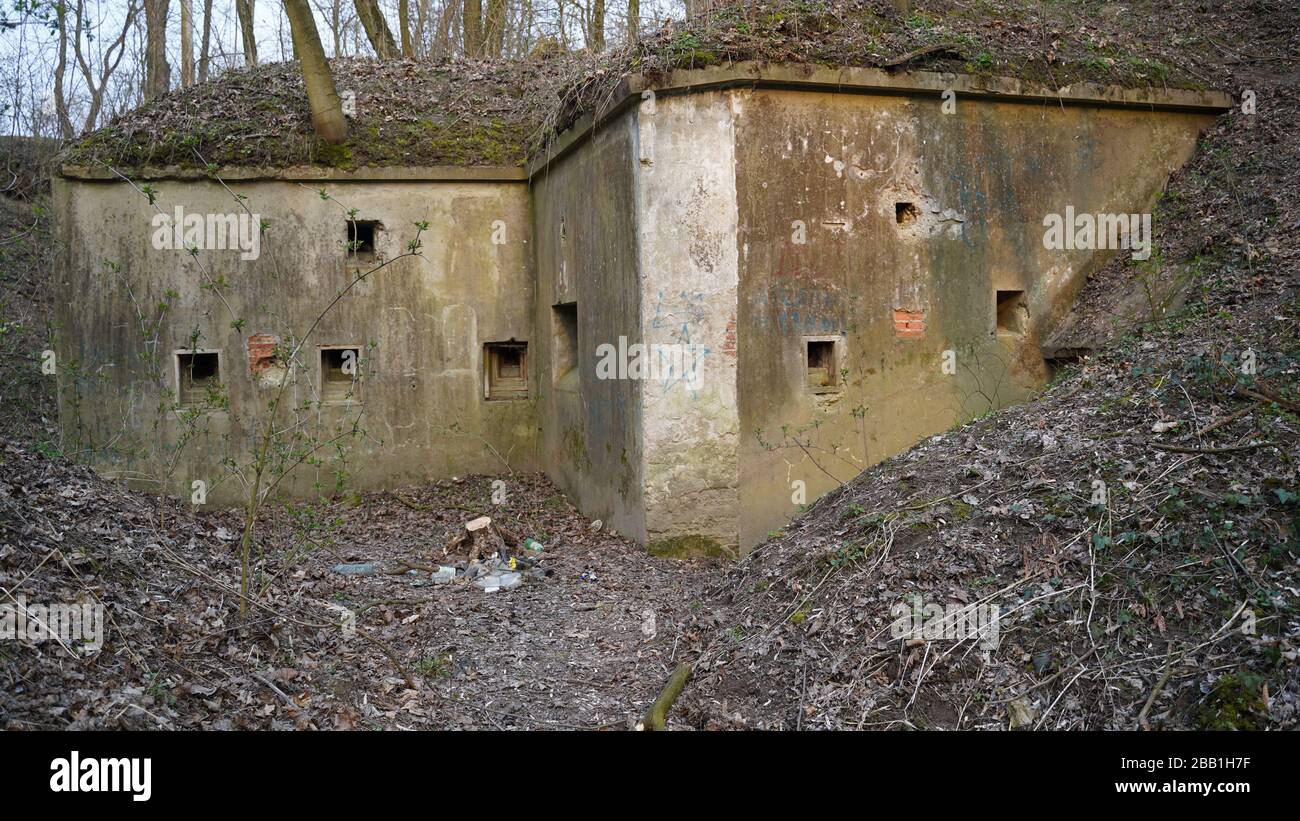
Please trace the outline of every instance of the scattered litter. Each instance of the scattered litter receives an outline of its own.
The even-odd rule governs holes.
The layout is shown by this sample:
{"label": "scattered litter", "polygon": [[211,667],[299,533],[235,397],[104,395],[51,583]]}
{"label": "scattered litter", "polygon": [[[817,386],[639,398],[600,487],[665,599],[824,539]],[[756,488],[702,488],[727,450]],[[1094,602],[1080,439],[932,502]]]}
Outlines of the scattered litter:
{"label": "scattered litter", "polygon": [[1027,699],[1021,698],[1009,702],[1009,728],[1013,730],[1033,725],[1037,717],[1037,712]]}
{"label": "scattered litter", "polygon": [[379,573],[378,566],[372,563],[343,563],[334,565],[331,569],[333,572],[345,575],[376,575]]}
{"label": "scattered litter", "polygon": [[510,571],[498,573],[493,573],[482,576],[475,580],[474,584],[488,593],[496,592],[502,589],[508,589],[518,586],[522,580],[522,574]]}
{"label": "scattered litter", "polygon": [[442,584],[449,583],[455,580],[457,572],[455,566],[439,566],[436,572],[432,574],[432,579],[435,583]]}
{"label": "scattered litter", "polygon": [[526,550],[538,553],[543,552],[545,546],[542,542],[530,537],[525,537],[522,542],[522,547]]}

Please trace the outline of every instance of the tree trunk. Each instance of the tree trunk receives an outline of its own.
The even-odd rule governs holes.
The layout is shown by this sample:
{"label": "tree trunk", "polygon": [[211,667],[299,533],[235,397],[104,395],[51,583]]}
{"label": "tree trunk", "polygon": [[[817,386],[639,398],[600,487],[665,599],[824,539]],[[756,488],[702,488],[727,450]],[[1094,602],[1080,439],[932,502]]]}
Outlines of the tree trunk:
{"label": "tree trunk", "polygon": [[427,29],[429,24],[430,0],[415,0],[415,19],[412,26],[412,46],[414,56],[419,57],[427,56],[428,46]]}
{"label": "tree trunk", "polygon": [[399,27],[401,43],[402,56],[409,58],[414,56],[411,29],[409,0],[399,0],[398,5]]}
{"label": "tree trunk", "polygon": [[167,61],[166,48],[166,29],[170,0],[146,0],[145,6],[146,18],[146,44],[144,98],[149,101],[167,92],[170,87],[170,67]]}
{"label": "tree trunk", "polygon": [[603,51],[605,46],[605,0],[593,0],[591,8],[591,16],[589,37],[587,45],[590,50],[597,53]]}
{"label": "tree trunk", "polygon": [[[67,8],[63,3],[57,3],[55,9],[59,38],[58,56],[54,79],[54,100],[59,134],[62,139],[71,139],[74,135],[73,128],[67,108],[64,87],[67,64],[68,33],[66,24]],[[73,36],[80,37],[80,30],[73,32]]]}
{"label": "tree trunk", "polygon": [[368,39],[377,56],[381,59],[386,59],[398,56],[397,47],[377,0],[353,0],[360,21],[365,30]]}
{"label": "tree trunk", "polygon": [[192,11],[192,0],[180,0],[181,69],[181,87],[188,87],[193,85],[195,81],[195,73]]}
{"label": "tree trunk", "polygon": [[484,53],[493,57],[500,57],[504,47],[504,37],[507,12],[505,0],[488,0],[486,23],[484,38],[485,45]]}
{"label": "tree trunk", "polygon": [[307,0],[283,0],[290,25],[294,47],[299,56],[315,131],[319,137],[329,143],[338,144],[346,139],[348,127],[316,26],[313,14]]}
{"label": "tree trunk", "polygon": [[342,56],[342,0],[332,0],[331,4],[330,15],[331,34],[333,42],[333,52],[335,57]]}
{"label": "tree trunk", "polygon": [[198,68],[198,82],[202,83],[207,81],[209,75],[212,7],[212,0],[203,0],[203,20]]}
{"label": "tree trunk", "polygon": [[628,0],[627,27],[627,42],[630,44],[639,39],[640,9],[640,0]]}
{"label": "tree trunk", "polygon": [[447,57],[451,50],[452,38],[452,24],[454,16],[454,5],[450,2],[444,2],[438,17],[437,25],[430,51],[430,55],[437,60]]}
{"label": "tree trunk", "polygon": [[463,50],[466,57],[481,57],[483,53],[483,34],[482,5],[481,0],[464,0],[462,8],[462,20]]}
{"label": "tree trunk", "polygon": [[255,66],[258,62],[255,28],[254,23],[254,0],[235,0],[236,10],[240,28],[244,53],[244,61],[246,66]]}

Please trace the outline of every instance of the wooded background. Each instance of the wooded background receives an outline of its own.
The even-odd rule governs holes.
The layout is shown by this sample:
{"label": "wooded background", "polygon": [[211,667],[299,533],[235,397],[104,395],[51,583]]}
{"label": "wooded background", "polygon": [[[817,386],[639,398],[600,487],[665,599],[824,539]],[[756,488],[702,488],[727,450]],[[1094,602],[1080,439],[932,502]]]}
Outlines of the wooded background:
{"label": "wooded background", "polygon": [[[114,116],[168,90],[206,80],[233,68],[296,57],[285,2],[276,0],[6,0],[13,5],[0,11],[0,133],[66,139],[98,128]],[[547,51],[606,50],[663,24],[667,19],[693,15],[717,5],[720,0],[307,0],[327,57],[516,58]]]}

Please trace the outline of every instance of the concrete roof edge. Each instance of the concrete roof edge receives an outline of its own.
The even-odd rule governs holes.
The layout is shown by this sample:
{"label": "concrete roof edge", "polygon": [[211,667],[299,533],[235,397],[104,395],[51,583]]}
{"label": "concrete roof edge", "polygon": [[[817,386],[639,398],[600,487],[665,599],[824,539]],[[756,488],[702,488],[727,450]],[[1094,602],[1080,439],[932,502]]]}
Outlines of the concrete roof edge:
{"label": "concrete roof edge", "polygon": [[673,71],[660,81],[652,81],[640,74],[629,75],[624,84],[625,92],[599,116],[584,114],[526,165],[529,179],[565,155],[648,90],[660,95],[698,92],[739,87],[778,88],[847,93],[916,96],[940,95],[950,89],[960,98],[1041,104],[1078,105],[1158,111],[1220,113],[1234,106],[1234,98],[1220,90],[1133,88],[1124,86],[1078,83],[1055,89],[1036,83],[1000,76],[985,76],[948,72],[888,70],[864,67],[827,67],[804,64],[776,64],[748,61],[721,66]]}
{"label": "concrete roof edge", "polygon": [[[295,166],[283,168],[229,166],[218,169],[218,174],[223,181],[377,182],[524,182],[528,179],[523,168],[518,166],[411,166],[365,167],[349,170],[312,166]],[[211,174],[203,169],[174,166],[152,167],[137,169],[122,169],[121,173],[133,179],[154,180],[166,179],[181,180],[196,180],[211,179]],[[66,178],[89,181],[112,181],[121,179],[120,175],[105,167],[65,164],[60,167],[58,174]]]}

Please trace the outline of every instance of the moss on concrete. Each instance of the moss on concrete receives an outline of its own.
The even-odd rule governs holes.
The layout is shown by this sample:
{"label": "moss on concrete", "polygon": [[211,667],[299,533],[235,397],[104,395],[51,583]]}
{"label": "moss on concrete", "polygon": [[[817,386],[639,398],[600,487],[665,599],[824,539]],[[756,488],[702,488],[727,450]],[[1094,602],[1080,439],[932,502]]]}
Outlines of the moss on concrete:
{"label": "moss on concrete", "polygon": [[712,538],[699,535],[688,535],[658,539],[650,542],[646,548],[651,555],[674,558],[714,558],[733,559],[738,556],[734,550]]}

